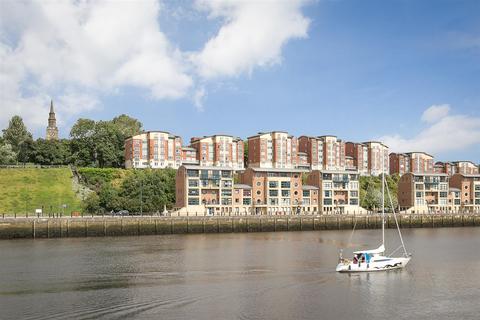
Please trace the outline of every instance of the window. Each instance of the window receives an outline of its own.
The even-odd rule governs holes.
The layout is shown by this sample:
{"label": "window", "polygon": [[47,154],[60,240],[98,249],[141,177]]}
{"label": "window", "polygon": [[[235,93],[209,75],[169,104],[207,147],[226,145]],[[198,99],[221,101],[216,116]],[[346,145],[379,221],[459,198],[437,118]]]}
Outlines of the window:
{"label": "window", "polygon": [[279,204],[278,199],[279,198],[269,198],[269,205],[277,205]]}
{"label": "window", "polygon": [[324,199],[324,205],[332,205],[332,199]]}
{"label": "window", "polygon": [[188,186],[191,187],[198,187],[199,185],[199,181],[197,180],[188,180]]}
{"label": "window", "polygon": [[197,189],[189,189],[188,191],[188,195],[191,196],[198,196],[199,194],[199,190]]}
{"label": "window", "polygon": [[197,198],[188,198],[188,205],[199,205],[199,199]]}
{"label": "window", "polygon": [[358,199],[350,199],[350,205],[358,205]]}
{"label": "window", "polygon": [[290,195],[290,190],[282,190],[281,193],[282,197],[289,197]]}
{"label": "window", "polygon": [[261,184],[261,181],[257,181],[256,185],[259,186],[261,186],[262,182]]}
{"label": "window", "polygon": [[232,191],[229,189],[222,189],[221,193],[223,197],[224,196],[232,196]]}
{"label": "window", "polygon": [[257,190],[256,193],[257,195],[261,195],[261,191],[259,190]]}
{"label": "window", "polygon": [[440,194],[439,194],[441,198],[446,198],[447,196],[447,192],[440,192]]}
{"label": "window", "polygon": [[294,191],[294,194],[295,196],[298,195],[298,191]]}
{"label": "window", "polygon": [[422,198],[422,192],[416,192],[416,197],[418,198]]}
{"label": "window", "polygon": [[278,188],[278,182],[276,181],[269,181],[269,188]]}
{"label": "window", "polygon": [[281,184],[281,188],[290,188],[290,182],[288,181],[282,181]]}
{"label": "window", "polygon": [[350,194],[351,197],[358,197],[358,192],[356,191],[351,191]]}
{"label": "window", "polygon": [[269,190],[269,196],[272,197],[277,197],[278,195],[278,190]]}
{"label": "window", "polygon": [[249,198],[244,198],[243,201],[243,205],[250,205],[251,203],[251,199]]}
{"label": "window", "polygon": [[303,197],[310,197],[310,191],[308,190],[303,190]]}
{"label": "window", "polygon": [[324,196],[327,198],[331,197],[331,191],[329,190],[325,190],[324,192]]}

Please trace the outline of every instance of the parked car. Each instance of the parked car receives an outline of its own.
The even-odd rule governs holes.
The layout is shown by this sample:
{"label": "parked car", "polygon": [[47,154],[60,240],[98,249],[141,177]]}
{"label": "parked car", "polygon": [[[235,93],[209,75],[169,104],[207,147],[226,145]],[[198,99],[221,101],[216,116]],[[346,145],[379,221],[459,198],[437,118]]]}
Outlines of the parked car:
{"label": "parked car", "polygon": [[112,210],[110,213],[112,216],[128,216],[130,214],[128,210],[120,210],[116,212]]}

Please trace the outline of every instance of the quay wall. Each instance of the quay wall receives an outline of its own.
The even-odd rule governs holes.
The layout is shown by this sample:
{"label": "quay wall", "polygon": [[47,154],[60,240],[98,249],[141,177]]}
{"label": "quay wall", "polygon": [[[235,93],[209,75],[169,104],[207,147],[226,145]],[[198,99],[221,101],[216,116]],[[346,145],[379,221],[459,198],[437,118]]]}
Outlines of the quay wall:
{"label": "quay wall", "polygon": [[[337,215],[319,215],[317,216],[249,216],[227,217],[218,216],[208,217],[77,217],[47,218],[8,218],[0,219],[0,239],[37,238],[90,237],[128,236],[174,234],[203,233],[261,232],[300,231],[328,230],[357,229],[372,229],[381,228],[381,217],[374,215],[351,216]],[[449,227],[480,226],[480,215],[409,215],[397,215],[398,222],[402,228],[426,228]],[[393,216],[389,214],[386,218],[386,228],[395,228],[395,221]]]}

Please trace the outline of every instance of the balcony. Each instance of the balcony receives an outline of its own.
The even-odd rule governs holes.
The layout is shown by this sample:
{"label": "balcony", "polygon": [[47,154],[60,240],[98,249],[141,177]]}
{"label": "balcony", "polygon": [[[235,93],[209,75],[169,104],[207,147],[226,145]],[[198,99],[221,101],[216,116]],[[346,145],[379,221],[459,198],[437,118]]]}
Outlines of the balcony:
{"label": "balcony", "polygon": [[348,175],[338,176],[334,175],[332,179],[334,181],[332,182],[343,183],[347,183],[349,182],[349,178]]}

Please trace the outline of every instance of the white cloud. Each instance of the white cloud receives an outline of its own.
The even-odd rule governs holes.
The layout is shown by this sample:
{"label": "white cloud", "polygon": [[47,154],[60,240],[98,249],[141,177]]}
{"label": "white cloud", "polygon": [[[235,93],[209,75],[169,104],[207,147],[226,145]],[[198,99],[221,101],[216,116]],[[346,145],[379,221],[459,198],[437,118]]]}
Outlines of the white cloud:
{"label": "white cloud", "polygon": [[432,123],[437,121],[447,116],[450,110],[450,106],[447,104],[443,104],[441,105],[433,105],[431,106],[423,112],[422,116],[422,120],[428,123]]}
{"label": "white cloud", "polygon": [[307,32],[310,21],[302,15],[301,8],[305,1],[298,0],[282,1],[269,0],[258,1],[197,0],[198,7],[208,12],[210,17],[223,19],[224,23],[216,35],[207,42],[201,52],[192,54],[192,59],[201,77],[208,79],[224,76],[236,76],[242,73],[251,73],[254,68],[275,64],[281,61],[281,51],[286,42],[291,39],[307,37]]}
{"label": "white cloud", "polygon": [[422,119],[428,123],[428,126],[423,129],[415,136],[411,138],[403,137],[397,134],[384,136],[379,139],[389,146],[392,152],[424,151],[432,154],[451,151],[466,150],[467,148],[480,145],[480,118],[466,115],[449,115],[449,105],[434,106],[427,109],[423,114]]}
{"label": "white cloud", "polygon": [[181,52],[160,29],[160,10],[167,7],[161,5],[160,0],[122,1],[84,0],[46,1],[22,1],[6,0],[0,5],[0,127],[4,127],[11,116],[19,113],[30,128],[44,128],[51,96],[58,111],[59,122],[63,123],[83,112],[99,108],[103,96],[119,92],[126,86],[132,86],[147,90],[153,99],[169,99],[190,98],[199,111],[203,109],[202,101],[207,94],[205,87],[219,76],[236,76],[244,72],[251,73],[255,67],[270,65],[281,62],[281,49],[290,39],[306,37],[309,20],[302,15],[301,8],[304,2],[300,0],[278,1],[244,1],[198,0],[191,10],[220,22],[218,33],[197,52]]}
{"label": "white cloud", "polygon": [[148,89],[154,99],[178,98],[187,94],[193,82],[185,70],[183,57],[169,42],[159,28],[157,20],[160,8],[159,3],[155,0],[145,0],[140,2],[126,1],[75,1],[43,1],[25,2],[3,1],[0,16],[0,46],[1,70],[0,83],[2,87],[0,98],[2,106],[0,121],[2,125],[15,113],[24,116],[27,124],[34,127],[45,124],[45,109],[48,113],[49,94],[58,99],[59,113],[64,112],[66,116],[73,115],[100,105],[98,96],[112,92],[123,86],[133,86]]}
{"label": "white cloud", "polygon": [[196,90],[193,98],[194,104],[198,111],[204,111],[203,102],[204,97],[205,99],[206,93],[205,89],[204,87],[200,87],[202,88]]}

